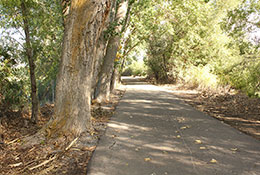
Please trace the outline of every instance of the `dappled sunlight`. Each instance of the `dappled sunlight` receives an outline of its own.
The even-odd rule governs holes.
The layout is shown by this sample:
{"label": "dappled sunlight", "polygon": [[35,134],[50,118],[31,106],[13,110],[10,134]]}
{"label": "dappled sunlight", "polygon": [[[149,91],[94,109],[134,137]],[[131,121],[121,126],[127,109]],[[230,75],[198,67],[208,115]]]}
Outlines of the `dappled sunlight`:
{"label": "dappled sunlight", "polygon": [[194,90],[183,90],[177,89],[179,90],[174,90],[173,87],[169,86],[171,87],[163,86],[165,92],[172,93],[176,93],[181,94],[185,93],[186,94],[191,94],[195,95],[198,94],[198,91]]}
{"label": "dappled sunlight", "polygon": [[116,129],[131,130],[135,129],[136,130],[145,131],[149,131],[152,129],[145,127],[138,126],[134,125],[131,125],[123,123],[111,122],[112,123],[108,123],[108,126],[113,128]]}
{"label": "dappled sunlight", "polygon": [[150,100],[145,100],[138,99],[134,100],[128,100],[126,101],[125,99],[125,102],[138,103],[142,102],[143,103],[154,103],[154,102]]}
{"label": "dappled sunlight", "polygon": [[[223,172],[223,174],[245,174],[248,172],[256,172],[256,170],[252,171],[252,168],[256,167],[259,156],[259,148],[251,144],[253,139],[242,134],[238,134],[236,130],[217,120],[195,110],[173,95],[170,91],[151,85],[146,86],[142,84],[140,85],[127,85],[127,92],[122,99],[112,120],[108,126],[109,128],[106,133],[105,140],[109,146],[100,148],[103,152],[101,156],[104,156],[105,162],[112,163],[115,167],[106,166],[107,172],[113,172],[113,174],[124,174],[124,172],[132,172],[133,168],[137,172],[147,172],[145,174],[165,174],[166,171],[170,174],[193,174],[200,175],[217,174],[217,172]],[[241,166],[242,163],[244,168],[242,171],[236,167]],[[106,157],[112,157],[110,160]],[[103,172],[102,168],[99,172]]]}
{"label": "dappled sunlight", "polygon": [[121,129],[128,130],[129,128],[129,127],[116,124],[112,123],[108,123],[108,126],[116,129]]}
{"label": "dappled sunlight", "polygon": [[127,88],[132,89],[146,90],[153,91],[160,91],[162,90],[158,87],[153,85],[145,84],[147,83],[140,85],[136,84],[138,85],[127,85]]}
{"label": "dappled sunlight", "polygon": [[[163,152],[163,151],[174,152],[179,152],[179,153],[183,151],[183,150],[176,147],[174,147],[173,149],[172,144],[167,146],[167,144],[163,144],[163,147],[161,143],[156,143],[158,144],[144,144],[143,147],[145,147],[150,148],[155,150],[159,150]],[[166,152],[165,154],[167,154]]]}

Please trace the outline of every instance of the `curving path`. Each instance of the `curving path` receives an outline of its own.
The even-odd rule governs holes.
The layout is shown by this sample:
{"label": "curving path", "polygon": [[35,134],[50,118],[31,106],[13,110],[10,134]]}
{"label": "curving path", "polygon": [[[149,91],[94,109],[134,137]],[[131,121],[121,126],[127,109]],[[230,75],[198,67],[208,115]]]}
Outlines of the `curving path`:
{"label": "curving path", "polygon": [[101,138],[96,150],[93,155],[88,168],[87,175],[260,175],[260,142],[257,140],[238,131],[223,123],[196,110],[179,99],[169,91],[157,86],[149,85],[141,81],[137,78],[125,78],[124,81],[128,83],[126,92],[124,96],[121,100],[112,119],[109,124],[105,134]]}

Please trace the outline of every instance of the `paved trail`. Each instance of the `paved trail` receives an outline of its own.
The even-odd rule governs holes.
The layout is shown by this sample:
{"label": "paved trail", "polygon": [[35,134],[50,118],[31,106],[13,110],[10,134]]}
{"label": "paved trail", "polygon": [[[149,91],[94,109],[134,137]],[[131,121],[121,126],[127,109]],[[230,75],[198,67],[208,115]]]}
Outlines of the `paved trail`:
{"label": "paved trail", "polygon": [[88,175],[260,175],[260,142],[257,140],[238,131],[223,123],[196,110],[179,99],[163,88],[145,84],[141,82],[134,82],[130,79],[125,79],[128,81],[127,90],[124,96],[121,100],[118,106],[115,114],[109,124],[105,134],[101,139],[88,167]]}

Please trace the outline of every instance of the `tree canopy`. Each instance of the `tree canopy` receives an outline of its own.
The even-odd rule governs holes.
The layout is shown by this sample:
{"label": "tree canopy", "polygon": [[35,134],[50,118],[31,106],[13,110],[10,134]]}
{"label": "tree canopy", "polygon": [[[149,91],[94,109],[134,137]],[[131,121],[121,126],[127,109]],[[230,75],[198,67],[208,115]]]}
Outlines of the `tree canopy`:
{"label": "tree canopy", "polygon": [[[259,1],[255,0],[240,0],[224,1],[216,0],[206,1],[202,0],[198,1],[166,1],[154,0],[152,1],[144,1],[135,3],[132,13],[128,36],[129,40],[126,44],[125,50],[131,48],[131,54],[140,54],[138,47],[144,49],[146,54],[144,60],[148,68],[147,74],[155,78],[159,82],[167,82],[182,81],[193,86],[198,86],[216,88],[220,86],[230,85],[235,88],[241,89],[251,95],[258,95],[259,91],[259,32],[260,28],[259,23],[260,19],[259,8]],[[132,49],[133,45],[137,49]]]}
{"label": "tree canopy", "polygon": [[[53,102],[59,89],[55,91],[57,75],[59,71],[60,82],[71,82],[77,79],[87,86],[83,89],[78,81],[68,85],[68,89],[62,93],[70,94],[72,91],[80,97],[85,94],[83,100],[85,105],[90,105],[90,101],[98,98],[100,102],[108,101],[109,93],[112,89],[119,74],[117,72],[124,74],[146,75],[160,83],[182,82],[190,85],[212,89],[222,86],[228,86],[242,90],[250,96],[260,96],[260,60],[259,56],[260,48],[259,38],[260,24],[260,0],[200,0],[196,1],[190,0],[145,0],[141,1],[123,0],[116,1],[112,0],[105,0],[97,4],[94,9],[99,9],[98,16],[93,16],[84,11],[93,6],[84,1],[56,1],[52,2],[45,0],[38,1],[34,0],[1,0],[0,5],[1,19],[0,24],[1,30],[0,57],[1,81],[0,96],[1,104],[13,110],[21,109],[29,105],[31,101],[33,106],[38,104],[33,102],[35,98],[39,98],[40,103]],[[64,111],[69,114],[73,114],[78,108],[69,108],[62,104],[66,101],[58,96],[60,105],[56,108],[64,108],[74,110],[74,112],[59,109],[55,111]],[[79,16],[83,14],[90,15],[92,22],[89,18],[83,19]],[[90,110],[86,110],[86,116],[90,117]],[[66,99],[72,99],[76,96],[71,93],[71,98]],[[64,87],[57,83],[60,90]],[[91,26],[94,20],[97,26]],[[73,102],[67,100],[67,106]],[[70,46],[71,42],[77,45]],[[60,96],[65,96],[59,91]]]}

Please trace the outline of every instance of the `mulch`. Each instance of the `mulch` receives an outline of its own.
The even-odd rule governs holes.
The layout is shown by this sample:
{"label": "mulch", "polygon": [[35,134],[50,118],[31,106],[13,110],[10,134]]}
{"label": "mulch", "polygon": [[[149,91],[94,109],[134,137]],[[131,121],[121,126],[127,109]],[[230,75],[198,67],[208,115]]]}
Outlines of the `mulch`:
{"label": "mulch", "polygon": [[213,92],[205,90],[199,89],[191,89],[181,86],[174,89],[174,94],[183,99],[187,103],[197,109],[239,130],[244,133],[249,135],[259,140],[260,140],[260,98],[256,98],[249,97],[243,93],[232,89],[223,92],[219,91]]}
{"label": "mulch", "polygon": [[105,130],[106,124],[113,114],[118,103],[124,92],[123,90],[116,90],[112,93],[110,102],[99,104],[98,103],[92,104],[92,122],[94,130],[89,133],[82,133],[82,135],[76,138],[64,137],[60,138],[63,140],[54,141],[42,140],[39,144],[24,148],[23,145],[23,139],[36,133],[40,130],[42,126],[48,122],[53,113],[54,104],[47,104],[41,108],[41,118],[37,126],[29,121],[30,114],[25,111],[21,112],[9,111],[1,114],[0,121],[0,175],[28,175],[32,174],[43,175],[81,175],[86,174],[88,161],[89,161],[93,151],[94,151],[98,142],[99,138]]}

